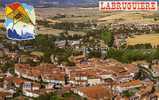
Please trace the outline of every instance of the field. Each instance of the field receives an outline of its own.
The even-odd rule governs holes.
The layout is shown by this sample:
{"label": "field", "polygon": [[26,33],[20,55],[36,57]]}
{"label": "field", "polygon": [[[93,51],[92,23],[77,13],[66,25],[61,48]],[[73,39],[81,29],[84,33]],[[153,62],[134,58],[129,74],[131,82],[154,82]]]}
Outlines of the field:
{"label": "field", "polygon": [[[158,23],[159,21],[155,21],[153,20],[154,16],[159,14],[158,12],[141,12],[143,11],[137,12],[107,12],[103,12],[99,11],[98,7],[90,8],[71,7],[67,8],[37,8],[36,10],[36,14],[41,17],[44,18],[50,18],[56,16],[58,14],[63,14],[67,17],[58,19],[58,20],[62,21],[77,22],[83,22],[92,21],[99,24],[104,24],[117,22],[124,23],[140,22],[141,23]],[[47,12],[49,11],[50,13]]]}
{"label": "field", "polygon": [[127,45],[131,45],[142,44],[148,44],[148,43],[152,45],[154,47],[158,46],[159,44],[159,34],[146,34],[142,35],[135,35],[132,37],[127,38],[126,43],[127,41]]}
{"label": "field", "polygon": [[[93,8],[86,8],[74,7],[71,7],[67,8],[37,8],[36,10],[36,14],[37,14],[39,18],[50,20],[53,20],[52,24],[53,22],[54,24],[54,19],[51,18],[55,17],[58,13],[59,14],[65,15],[65,18],[59,18],[55,20],[58,22],[64,22],[81,23],[86,23],[88,22],[95,23],[99,26],[96,27],[99,28],[108,25],[106,24],[117,23],[135,23],[148,24],[159,23],[159,19],[158,21],[154,21],[154,17],[159,15],[159,13],[155,12],[100,12],[98,8],[99,7]],[[52,34],[56,35],[64,30],[54,29],[48,29],[45,27],[43,27],[42,30],[39,30],[38,34]],[[80,31],[76,32],[71,32],[71,34],[85,34],[82,30]],[[50,13],[47,12],[49,11]]]}
{"label": "field", "polygon": [[[61,29],[55,29],[44,27],[40,27],[39,30],[36,31],[37,34],[46,34],[44,35],[48,34],[46,35],[52,35],[59,36],[59,33],[61,33],[65,31]],[[81,31],[68,31],[68,34],[71,35],[76,35],[74,34],[80,35],[78,34],[82,35],[86,35],[86,33]]]}
{"label": "field", "polygon": [[[62,8],[58,8],[53,7],[49,8],[37,8],[35,9],[36,15],[38,20],[46,20],[50,22],[51,24],[64,22],[81,23],[88,23],[88,22],[97,24],[97,28],[99,28],[108,25],[106,24],[119,23],[136,23],[147,24],[151,23],[151,24],[155,23],[159,23],[159,19],[158,21],[154,21],[154,16],[159,16],[159,13],[155,12],[100,12],[98,8],[99,7],[89,8],[74,7]],[[40,34],[50,34],[57,35],[62,32],[64,31],[64,30],[49,28],[50,27],[45,27],[38,25],[36,26],[41,28],[38,30],[37,28],[37,33]],[[69,34],[73,35],[74,34],[80,34],[84,35],[86,31],[80,30],[78,31],[69,31]],[[4,19],[4,9],[0,9],[0,19]],[[65,17],[64,18],[60,18],[54,19],[55,16],[60,15],[65,15]]]}

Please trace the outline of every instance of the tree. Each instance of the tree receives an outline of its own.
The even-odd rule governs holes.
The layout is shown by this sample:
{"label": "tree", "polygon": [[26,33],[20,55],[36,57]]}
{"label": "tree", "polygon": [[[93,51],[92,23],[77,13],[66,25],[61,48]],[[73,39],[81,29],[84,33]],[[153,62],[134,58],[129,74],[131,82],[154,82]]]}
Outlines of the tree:
{"label": "tree", "polygon": [[156,17],[155,16],[154,21],[157,21],[159,19]]}
{"label": "tree", "polygon": [[123,94],[125,96],[130,97],[134,95],[134,93],[130,91],[124,91]]}
{"label": "tree", "polygon": [[145,60],[149,62],[150,62],[154,59],[159,59],[159,49],[158,49],[154,51],[155,50],[150,50],[146,51],[145,48],[143,53],[143,50],[139,49],[118,49],[110,48],[108,51],[107,56],[108,58],[112,58],[122,62],[125,63],[130,63],[134,61],[141,60]]}
{"label": "tree", "polygon": [[2,67],[2,71],[4,72],[8,71],[9,68],[14,68],[14,62],[13,61],[9,61],[5,63]]}
{"label": "tree", "polygon": [[102,32],[101,35],[102,40],[104,40],[107,45],[111,47],[113,45],[114,39],[113,34],[110,32]]}
{"label": "tree", "polygon": [[58,96],[56,95],[52,95],[54,96],[51,96],[50,100],[60,100],[62,99]]}
{"label": "tree", "polygon": [[154,56],[155,59],[159,59],[159,48],[157,48],[155,53]]}

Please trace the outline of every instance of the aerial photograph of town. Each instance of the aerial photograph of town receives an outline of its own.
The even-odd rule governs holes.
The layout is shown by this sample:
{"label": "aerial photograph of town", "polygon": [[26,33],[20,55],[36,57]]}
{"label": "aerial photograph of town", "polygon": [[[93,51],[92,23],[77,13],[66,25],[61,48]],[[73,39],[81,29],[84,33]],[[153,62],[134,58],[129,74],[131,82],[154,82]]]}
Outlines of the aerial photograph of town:
{"label": "aerial photograph of town", "polygon": [[55,0],[0,0],[0,100],[159,100],[159,9],[159,1],[155,0],[139,0],[141,1],[135,0],[108,0]]}

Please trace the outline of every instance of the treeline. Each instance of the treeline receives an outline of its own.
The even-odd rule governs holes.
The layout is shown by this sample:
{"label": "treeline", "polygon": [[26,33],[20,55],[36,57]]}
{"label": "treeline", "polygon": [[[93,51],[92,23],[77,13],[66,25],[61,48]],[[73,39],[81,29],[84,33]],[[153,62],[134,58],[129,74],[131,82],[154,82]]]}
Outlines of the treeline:
{"label": "treeline", "polygon": [[111,48],[108,50],[107,57],[107,58],[111,58],[115,59],[124,63],[130,63],[134,61],[142,60],[146,60],[146,61],[150,62],[155,59],[159,59],[159,51],[158,47],[157,49],[119,49]]}
{"label": "treeline", "polygon": [[145,44],[142,44],[130,45],[127,46],[128,49],[151,49],[152,47],[153,46],[149,43]]}
{"label": "treeline", "polygon": [[101,39],[105,41],[104,42],[110,47],[113,46],[114,41],[114,37],[112,32],[108,31],[103,31],[105,32],[101,32]]}
{"label": "treeline", "polygon": [[92,26],[92,25],[96,26],[96,24],[92,24],[89,22],[82,23],[78,22],[80,23],[67,22],[64,22],[60,23],[56,23],[50,26],[55,29],[61,29],[74,30],[80,30],[88,28]]}
{"label": "treeline", "polygon": [[71,31],[76,30],[81,30],[92,27],[92,26],[96,27],[97,25],[92,23],[88,21],[89,22],[80,22],[76,23],[70,22],[66,22],[51,24],[49,24],[49,21],[45,20],[38,20],[37,23],[39,25],[43,25],[43,26],[52,28],[56,29],[60,29],[67,30],[65,29],[69,30],[73,30]]}
{"label": "treeline", "polygon": [[[32,45],[35,49],[44,53],[43,62],[47,62],[50,63],[51,61],[50,56],[51,58],[51,55],[55,56],[53,57],[57,59],[57,63],[65,63],[67,65],[72,65],[72,61],[71,63],[68,58],[70,57],[73,51],[71,48],[59,48],[55,46],[55,42],[57,38],[62,37],[61,34],[59,37],[51,35],[41,35],[41,34],[37,36],[36,39],[29,41],[28,41],[24,44],[23,42],[23,45]],[[79,37],[75,35],[74,37],[77,38],[79,38]],[[66,37],[63,38],[66,39]],[[73,38],[73,37],[69,37],[72,38]]]}
{"label": "treeline", "polygon": [[71,100],[88,100],[85,98],[83,98],[78,95],[71,92],[64,93],[62,94],[63,93],[59,94],[55,91],[54,93],[51,93],[39,96],[39,97],[32,100],[70,100],[71,97]]}

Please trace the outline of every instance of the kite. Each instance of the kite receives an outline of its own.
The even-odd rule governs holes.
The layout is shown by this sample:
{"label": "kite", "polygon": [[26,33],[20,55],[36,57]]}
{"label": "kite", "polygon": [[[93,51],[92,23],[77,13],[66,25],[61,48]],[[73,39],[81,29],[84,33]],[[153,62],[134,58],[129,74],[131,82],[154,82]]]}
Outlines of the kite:
{"label": "kite", "polygon": [[30,40],[35,38],[35,23],[36,17],[35,19],[35,14],[33,6],[23,3],[16,2],[14,3],[8,4],[5,9],[6,18],[5,19],[5,26],[7,30],[7,37],[12,40]]}

